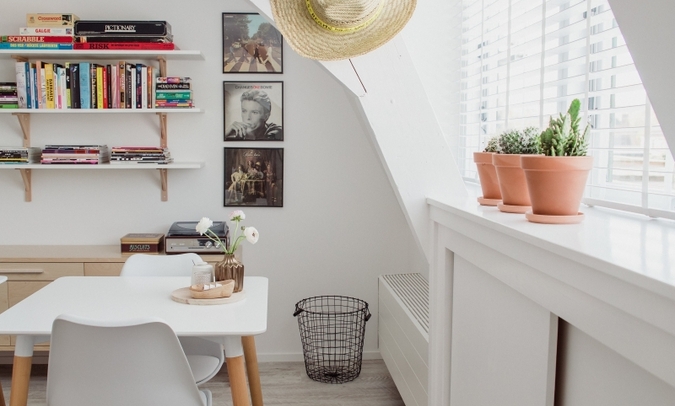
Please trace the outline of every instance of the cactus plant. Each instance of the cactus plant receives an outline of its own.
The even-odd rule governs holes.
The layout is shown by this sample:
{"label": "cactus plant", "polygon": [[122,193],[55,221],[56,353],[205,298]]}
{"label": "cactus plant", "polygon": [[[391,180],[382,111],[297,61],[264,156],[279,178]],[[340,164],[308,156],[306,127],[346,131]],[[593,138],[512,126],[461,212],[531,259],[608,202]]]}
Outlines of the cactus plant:
{"label": "cactus plant", "polygon": [[482,152],[489,152],[498,153],[500,152],[499,141],[499,136],[493,136],[493,137],[489,139],[485,148]]}
{"label": "cactus plant", "polygon": [[579,113],[581,104],[578,99],[574,99],[565,115],[561,114],[559,118],[550,117],[549,127],[542,132],[539,137],[539,142],[541,151],[544,155],[551,156],[586,156],[588,145],[588,137],[591,127],[587,124],[582,134],[579,131]]}
{"label": "cactus plant", "polygon": [[539,154],[539,130],[534,127],[528,127],[521,131],[517,130],[506,131],[500,135],[498,140],[499,148],[499,153],[506,154]]}

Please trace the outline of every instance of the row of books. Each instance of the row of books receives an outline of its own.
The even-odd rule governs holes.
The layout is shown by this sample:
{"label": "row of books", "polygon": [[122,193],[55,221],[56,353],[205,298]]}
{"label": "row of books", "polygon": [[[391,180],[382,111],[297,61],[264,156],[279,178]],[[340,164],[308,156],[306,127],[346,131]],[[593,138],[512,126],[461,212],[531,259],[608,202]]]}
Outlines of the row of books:
{"label": "row of books", "polygon": [[0,147],[0,164],[37,163],[40,161],[41,153],[41,149],[38,147]]}
{"label": "row of books", "polygon": [[17,86],[16,82],[0,82],[0,108],[18,108],[19,102],[17,90]]}
{"label": "row of books", "polygon": [[20,27],[18,35],[0,35],[0,49],[60,49],[64,50],[79,49],[114,50],[171,50],[176,49],[173,43],[173,37],[170,24],[166,21],[102,20],[81,20],[75,14],[27,14],[25,27]]}
{"label": "row of books", "polygon": [[[115,64],[102,65],[91,62],[82,62],[76,63],[66,62],[62,64],[40,61],[30,62],[15,62],[16,79],[16,90],[19,108],[38,109],[145,109],[156,107],[193,107],[190,79],[185,77],[158,77],[159,71],[157,67],[120,61]],[[157,104],[156,96],[162,97],[161,101]],[[176,89],[174,85],[181,85],[180,89]],[[173,106],[179,101],[181,105]]]}
{"label": "row of books", "polygon": [[118,146],[110,148],[105,145],[47,145],[43,148],[35,147],[0,147],[0,164],[27,164],[31,163],[52,164],[136,164],[149,163],[166,164],[174,162],[168,149],[156,146]]}
{"label": "row of books", "polygon": [[119,146],[117,147],[112,147],[110,159],[110,164],[133,164],[152,163],[165,164],[173,162],[173,160],[168,149],[155,146]]}
{"label": "row of books", "polygon": [[155,89],[155,108],[190,108],[194,107],[192,98],[191,81],[190,77],[158,77]]}
{"label": "row of books", "polygon": [[95,164],[108,163],[110,160],[109,148],[105,145],[47,145],[42,150],[40,164]]}

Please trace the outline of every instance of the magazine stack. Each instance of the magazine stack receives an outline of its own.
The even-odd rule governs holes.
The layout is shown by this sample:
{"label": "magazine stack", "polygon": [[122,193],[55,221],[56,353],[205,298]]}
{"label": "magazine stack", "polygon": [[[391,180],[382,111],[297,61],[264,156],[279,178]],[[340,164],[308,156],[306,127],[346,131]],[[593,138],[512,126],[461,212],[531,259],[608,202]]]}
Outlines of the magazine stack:
{"label": "magazine stack", "polygon": [[178,77],[174,76],[168,77],[160,77],[162,76],[156,78],[155,92],[155,108],[189,108],[193,107],[193,104],[191,88],[191,79],[188,77]]}
{"label": "magazine stack", "polygon": [[174,50],[173,37],[171,31],[171,25],[165,21],[158,21],[104,20],[78,20],[74,26],[74,49],[93,50]]}
{"label": "magazine stack", "polygon": [[141,164],[145,163],[166,164],[171,163],[173,160],[168,149],[156,146],[113,146],[111,150],[110,164]]}
{"label": "magazine stack", "polygon": [[41,150],[39,147],[0,147],[0,164],[21,164],[38,163],[40,162]]}
{"label": "magazine stack", "polygon": [[110,160],[109,148],[105,145],[47,145],[42,149],[41,158],[41,164],[97,164],[108,163]]}
{"label": "magazine stack", "polygon": [[74,30],[74,24],[79,18],[74,14],[42,13],[26,14],[26,26],[19,28],[18,34],[0,36],[0,49],[33,50],[69,50],[73,49]]}
{"label": "magazine stack", "polygon": [[19,107],[18,100],[19,100],[17,92],[17,82],[0,82],[0,108],[10,108],[14,109]]}

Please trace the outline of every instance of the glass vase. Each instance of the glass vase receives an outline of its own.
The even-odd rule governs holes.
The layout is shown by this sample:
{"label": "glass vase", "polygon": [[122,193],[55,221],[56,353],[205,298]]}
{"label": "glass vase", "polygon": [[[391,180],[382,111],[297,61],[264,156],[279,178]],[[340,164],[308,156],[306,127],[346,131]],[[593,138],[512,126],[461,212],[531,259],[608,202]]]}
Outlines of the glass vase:
{"label": "glass vase", "polygon": [[244,265],[236,259],[234,254],[224,254],[223,260],[215,264],[215,277],[216,281],[222,281],[232,279],[235,281],[234,293],[242,291],[244,282]]}

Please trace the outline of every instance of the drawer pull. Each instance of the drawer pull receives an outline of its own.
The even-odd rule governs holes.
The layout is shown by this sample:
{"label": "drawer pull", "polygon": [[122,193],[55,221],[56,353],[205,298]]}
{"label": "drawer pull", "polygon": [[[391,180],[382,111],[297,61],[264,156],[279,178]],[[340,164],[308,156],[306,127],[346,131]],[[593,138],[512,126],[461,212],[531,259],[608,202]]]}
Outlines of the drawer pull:
{"label": "drawer pull", "polygon": [[0,270],[0,274],[40,274],[44,273],[44,269],[3,269],[5,270]]}

